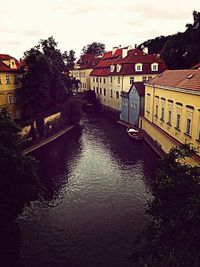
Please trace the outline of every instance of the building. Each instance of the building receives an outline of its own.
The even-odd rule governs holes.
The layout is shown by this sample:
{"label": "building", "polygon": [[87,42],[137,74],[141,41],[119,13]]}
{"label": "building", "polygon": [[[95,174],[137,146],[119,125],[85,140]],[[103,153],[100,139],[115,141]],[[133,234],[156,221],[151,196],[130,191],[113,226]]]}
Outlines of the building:
{"label": "building", "polygon": [[122,48],[113,48],[113,50],[108,52],[104,54],[101,60],[90,74],[91,80],[91,87],[96,93],[99,99],[103,106],[112,110],[116,112],[120,113],[121,109],[121,101],[120,96],[122,92],[128,92],[131,85],[135,82],[145,82],[153,77],[159,73],[163,72],[166,68],[164,63],[159,56],[155,55],[148,55],[146,49],[142,51],[138,49],[134,49],[130,46]]}
{"label": "building", "polygon": [[144,102],[145,88],[144,83],[140,82],[135,82],[131,87],[129,91],[128,92],[122,91],[121,95],[121,99],[122,103],[121,106],[122,106],[121,110],[120,119],[123,121],[127,122],[136,126],[138,126],[138,122],[139,116],[142,116],[144,111]]}
{"label": "building", "polygon": [[197,64],[190,69],[200,69],[200,63]]}
{"label": "building", "polygon": [[87,55],[82,55],[80,59],[77,62],[74,68],[74,70],[71,70],[71,76],[75,78],[80,81],[79,87],[79,91],[82,92],[86,91],[91,90],[90,79],[90,74],[93,69],[99,62],[101,58],[100,56],[96,56],[92,54],[85,54]]}
{"label": "building", "polygon": [[0,108],[6,107],[12,116],[13,120],[14,119],[20,118],[21,113],[20,102],[19,98],[21,86],[20,75],[20,62],[15,59],[15,58],[5,54],[0,54]]}
{"label": "building", "polygon": [[184,143],[190,143],[196,148],[198,152],[196,156],[191,160],[191,164],[200,163],[200,69],[190,70],[167,70],[145,84],[145,110],[144,117],[140,118],[140,126],[150,139],[150,144],[160,147],[164,152],[168,152],[174,146]]}

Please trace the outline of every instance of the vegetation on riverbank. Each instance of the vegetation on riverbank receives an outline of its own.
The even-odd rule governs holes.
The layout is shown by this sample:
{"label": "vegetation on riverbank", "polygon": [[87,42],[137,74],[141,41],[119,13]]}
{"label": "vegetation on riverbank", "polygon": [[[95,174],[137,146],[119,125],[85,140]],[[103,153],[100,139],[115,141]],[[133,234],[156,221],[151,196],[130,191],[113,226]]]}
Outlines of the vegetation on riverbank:
{"label": "vegetation on riverbank", "polygon": [[23,156],[21,150],[20,129],[12,119],[6,109],[2,109],[0,112],[0,168],[1,172],[0,187],[0,202],[1,210],[0,208],[1,225],[5,221],[13,218],[23,209],[24,205],[28,203],[32,200],[38,198],[41,192],[41,188],[37,174],[37,162],[31,157]]}
{"label": "vegetation on riverbank", "polygon": [[200,166],[193,167],[183,162],[186,157],[191,157],[196,151],[188,145],[185,144],[180,147],[172,148],[163,160],[155,178],[155,184],[153,188],[154,199],[148,203],[146,211],[151,217],[151,221],[148,223],[147,227],[138,238],[132,258],[134,262],[134,266],[149,267],[165,266],[166,267],[176,266],[185,267],[200,266],[200,255],[199,248],[200,232],[199,228],[200,220]]}

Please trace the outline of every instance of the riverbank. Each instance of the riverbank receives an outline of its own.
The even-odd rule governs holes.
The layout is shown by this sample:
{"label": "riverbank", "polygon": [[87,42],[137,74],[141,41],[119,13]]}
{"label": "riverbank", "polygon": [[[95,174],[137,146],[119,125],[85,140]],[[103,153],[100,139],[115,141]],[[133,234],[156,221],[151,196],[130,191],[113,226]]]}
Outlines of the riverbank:
{"label": "riverbank", "polygon": [[27,148],[22,151],[22,154],[25,155],[26,155],[39,148],[53,141],[61,136],[75,127],[77,125],[74,125],[66,127],[65,128],[54,134],[46,138],[45,138],[38,140],[38,142]]}

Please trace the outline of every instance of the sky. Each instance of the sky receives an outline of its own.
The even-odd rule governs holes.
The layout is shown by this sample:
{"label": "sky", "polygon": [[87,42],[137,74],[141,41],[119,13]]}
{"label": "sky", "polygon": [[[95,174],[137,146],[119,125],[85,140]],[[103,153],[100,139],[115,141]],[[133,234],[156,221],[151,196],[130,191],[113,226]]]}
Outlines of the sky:
{"label": "sky", "polygon": [[52,35],[55,39],[61,52],[68,51],[72,48],[76,53],[76,57],[80,56],[82,47],[95,41],[105,43],[107,52],[118,45],[125,46],[139,44],[149,39],[162,35],[167,35],[185,31],[185,24],[193,22],[192,11],[200,11],[200,0],[135,0],[36,0],[0,0],[0,54],[9,54],[18,59],[23,57],[24,52],[37,45],[40,39],[46,39]]}

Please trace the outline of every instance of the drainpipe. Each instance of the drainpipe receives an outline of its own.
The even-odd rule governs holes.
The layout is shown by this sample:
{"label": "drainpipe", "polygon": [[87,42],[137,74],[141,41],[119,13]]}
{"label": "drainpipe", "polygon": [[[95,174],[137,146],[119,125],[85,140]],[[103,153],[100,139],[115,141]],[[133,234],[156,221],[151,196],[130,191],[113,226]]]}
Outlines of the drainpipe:
{"label": "drainpipe", "polygon": [[153,83],[153,95],[152,108],[152,122],[154,125],[154,108],[155,94],[155,86]]}

